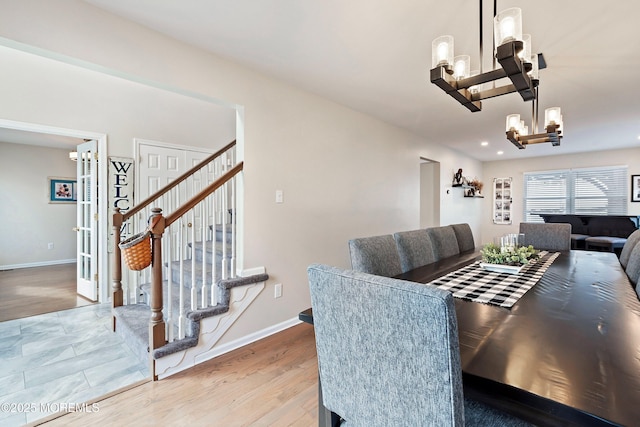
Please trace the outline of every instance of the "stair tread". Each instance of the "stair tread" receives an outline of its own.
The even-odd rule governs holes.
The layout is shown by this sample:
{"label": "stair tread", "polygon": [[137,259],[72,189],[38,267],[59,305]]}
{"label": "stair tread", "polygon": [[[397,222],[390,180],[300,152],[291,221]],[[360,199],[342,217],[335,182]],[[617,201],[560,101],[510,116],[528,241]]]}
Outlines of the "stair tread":
{"label": "stair tread", "polygon": [[[229,310],[229,297],[230,289],[234,287],[248,285],[268,280],[268,274],[260,274],[247,277],[238,277],[217,282],[224,288],[223,295],[219,295],[222,301],[214,306],[210,306],[193,311],[187,305],[188,295],[185,295],[185,312],[188,320],[187,331],[191,330],[191,335],[179,340],[174,341],[154,350],[153,355],[156,359],[172,354],[197,345],[199,333],[199,323],[201,319],[225,313]],[[130,335],[134,336],[138,347],[143,348],[148,355],[148,326],[150,311],[149,307],[143,303],[138,303],[113,308],[117,328],[121,326],[130,331]],[[179,303],[179,289],[172,293],[173,306],[177,307]],[[168,280],[163,282],[163,298],[167,299]],[[149,289],[149,284],[145,284],[140,287],[146,293]],[[174,282],[173,286],[178,288],[179,284]],[[198,298],[201,295],[199,289]]]}

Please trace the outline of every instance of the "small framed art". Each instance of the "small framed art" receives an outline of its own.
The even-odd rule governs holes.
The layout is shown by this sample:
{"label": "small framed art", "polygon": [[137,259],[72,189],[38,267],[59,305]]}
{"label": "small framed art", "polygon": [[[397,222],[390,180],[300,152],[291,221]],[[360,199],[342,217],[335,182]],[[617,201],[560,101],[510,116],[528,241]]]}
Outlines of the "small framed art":
{"label": "small framed art", "polygon": [[48,203],[73,203],[77,202],[76,184],[76,180],[72,178],[54,177],[48,177],[48,192],[49,196]]}
{"label": "small framed art", "polygon": [[493,224],[512,224],[512,208],[512,177],[507,178],[494,178],[493,195]]}
{"label": "small framed art", "polygon": [[632,175],[631,178],[631,202],[640,202],[640,175]]}

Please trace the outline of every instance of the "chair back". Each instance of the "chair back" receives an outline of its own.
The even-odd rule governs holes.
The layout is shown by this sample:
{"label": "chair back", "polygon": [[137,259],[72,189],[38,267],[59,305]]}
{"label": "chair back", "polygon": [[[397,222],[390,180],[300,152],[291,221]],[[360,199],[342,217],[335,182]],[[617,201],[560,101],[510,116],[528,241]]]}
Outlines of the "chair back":
{"label": "chair back", "polygon": [[382,276],[391,277],[401,274],[402,270],[399,256],[395,241],[392,235],[384,235],[353,239],[349,241],[349,247],[352,269],[358,271]]}
{"label": "chair back", "polygon": [[439,227],[435,227],[427,228],[427,232],[428,232],[434,247],[434,251],[437,261],[460,253],[458,243],[454,229],[450,226],[443,226]]}
{"label": "chair back", "polygon": [[620,254],[619,261],[623,268],[626,268],[632,251],[638,242],[640,242],[640,229],[633,232],[627,239],[624,245]]}
{"label": "chair back", "polygon": [[424,265],[430,264],[436,261],[432,243],[428,233],[425,229],[419,229],[410,231],[398,232],[393,235],[396,243],[401,265],[402,273]]}
{"label": "chair back", "polygon": [[317,351],[320,380],[325,407],[340,416],[350,426],[398,426],[403,425],[464,426],[463,394],[456,315],[451,293],[430,286],[320,265],[312,265],[308,269]]}
{"label": "chair back", "polygon": [[519,232],[524,234],[525,245],[532,245],[535,249],[557,251],[571,250],[571,233],[572,225],[565,223],[520,223]]}
{"label": "chair back", "polygon": [[458,244],[460,252],[470,251],[475,249],[475,244],[472,231],[468,223],[461,223],[459,224],[452,224],[451,227],[453,228]]}
{"label": "chair back", "polygon": [[628,276],[634,287],[636,287],[636,292],[640,292],[639,290],[638,283],[640,280],[640,242],[637,242],[631,252],[626,266],[625,271]]}

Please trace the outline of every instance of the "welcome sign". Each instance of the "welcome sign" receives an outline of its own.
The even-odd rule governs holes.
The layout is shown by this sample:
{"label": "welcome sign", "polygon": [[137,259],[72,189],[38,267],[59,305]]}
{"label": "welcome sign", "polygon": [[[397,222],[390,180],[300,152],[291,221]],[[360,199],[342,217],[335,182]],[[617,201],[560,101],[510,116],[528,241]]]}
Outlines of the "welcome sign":
{"label": "welcome sign", "polygon": [[[110,208],[109,212],[110,234],[109,251],[113,251],[113,246],[112,215],[116,208],[119,208],[121,213],[125,213],[134,206],[134,159],[118,157],[108,157],[108,180],[109,194],[108,199]],[[132,236],[133,232],[130,221],[126,221],[122,226],[120,231],[122,240]]]}

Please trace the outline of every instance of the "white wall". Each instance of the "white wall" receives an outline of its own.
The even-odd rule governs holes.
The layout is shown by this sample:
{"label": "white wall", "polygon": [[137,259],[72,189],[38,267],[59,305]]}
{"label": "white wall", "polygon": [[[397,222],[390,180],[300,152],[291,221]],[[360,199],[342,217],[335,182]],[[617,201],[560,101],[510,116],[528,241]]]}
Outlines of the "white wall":
{"label": "white wall", "polygon": [[[0,142],[0,237],[0,269],[54,264],[62,262],[76,261],[76,233],[71,230],[76,225],[76,204],[49,204],[48,176],[73,178],[76,174],[76,164],[69,160],[69,150]],[[53,249],[48,249],[48,243],[53,243]]]}
{"label": "white wall", "polygon": [[[614,150],[568,155],[563,155],[491,162],[484,162],[483,167],[483,175],[486,183],[492,184],[494,178],[513,177],[512,188],[513,199],[512,212],[512,225],[494,225],[492,219],[492,199],[490,190],[485,191],[487,196],[484,200],[484,207],[481,231],[483,243],[493,242],[493,238],[509,233],[518,232],[519,223],[524,221],[523,206],[523,178],[525,172],[591,167],[628,165],[628,175],[640,174],[640,147],[634,149]],[[628,203],[628,215],[640,215],[640,203]]]}
{"label": "white wall", "polygon": [[[0,0],[0,35],[15,40],[238,104],[244,107],[245,258],[244,268],[265,266],[271,278],[266,289],[222,340],[228,341],[296,317],[297,313],[310,305],[305,267],[317,262],[349,267],[347,240],[354,237],[418,228],[420,217],[420,157],[430,158],[441,163],[441,223],[469,222],[478,237],[482,205],[476,199],[464,199],[460,193],[446,194],[454,170],[462,167],[469,176],[482,178],[482,167],[479,162],[390,125],[173,40],[105,13],[82,2],[57,0],[16,2]],[[68,122],[63,126],[87,128],[109,134],[109,155],[127,156],[132,152],[127,138],[110,137],[126,118],[121,116],[102,121],[100,130],[82,122],[86,115],[79,111],[77,118],[55,117]],[[26,121],[35,120],[31,109],[2,104],[0,117]],[[273,299],[274,283],[283,283],[283,298]],[[284,190],[284,204],[275,204],[275,190]],[[37,121],[51,118],[42,114]],[[150,130],[158,123],[148,123]]]}
{"label": "white wall", "polygon": [[133,139],[137,138],[196,147],[222,147],[235,138],[235,110],[190,97],[162,90],[47,58],[0,46],[2,65],[0,69],[0,87],[4,97],[13,101],[0,104],[0,118],[108,134],[109,155],[128,157],[133,156]]}

